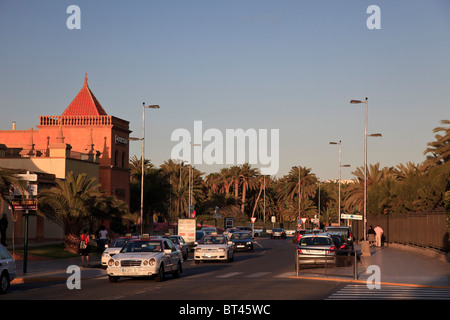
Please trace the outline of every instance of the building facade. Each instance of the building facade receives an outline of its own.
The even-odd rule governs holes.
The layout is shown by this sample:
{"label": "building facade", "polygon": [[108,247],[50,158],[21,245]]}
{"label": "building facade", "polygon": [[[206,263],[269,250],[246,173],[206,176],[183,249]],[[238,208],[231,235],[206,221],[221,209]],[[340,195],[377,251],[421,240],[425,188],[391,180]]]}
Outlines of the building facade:
{"label": "building facade", "polygon": [[107,114],[89,87],[86,74],[82,88],[67,108],[59,115],[39,116],[39,124],[28,130],[16,130],[14,122],[11,130],[0,130],[0,167],[15,169],[24,169],[31,172],[40,173],[54,174],[56,178],[64,179],[67,173],[71,171],[76,173],[86,172],[89,177],[96,177],[103,190],[109,195],[114,195],[119,199],[129,204],[130,198],[129,177],[130,173],[129,164],[129,122]]}

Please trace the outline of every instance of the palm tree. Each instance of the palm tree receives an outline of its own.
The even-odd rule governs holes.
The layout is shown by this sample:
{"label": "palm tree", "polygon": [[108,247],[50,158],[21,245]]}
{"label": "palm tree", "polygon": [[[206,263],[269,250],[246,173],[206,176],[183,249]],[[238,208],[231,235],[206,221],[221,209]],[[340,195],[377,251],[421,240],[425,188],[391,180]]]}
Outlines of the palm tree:
{"label": "palm tree", "polygon": [[53,221],[59,225],[64,229],[65,235],[64,239],[66,250],[76,253],[78,249],[79,235],[82,229],[91,225],[96,215],[103,215],[103,210],[114,202],[115,210],[120,211],[124,208],[118,202],[112,201],[110,197],[105,197],[105,193],[99,190],[100,185],[95,182],[95,177],[88,180],[86,172],[75,176],[73,172],[69,172],[64,180],[56,180],[57,185],[45,191],[41,191],[38,197],[39,201],[38,213]]}
{"label": "palm tree", "polygon": [[241,212],[243,215],[246,199],[246,194],[247,190],[251,190],[255,189],[257,185],[257,181],[256,178],[258,174],[259,176],[259,170],[255,168],[251,168],[250,164],[246,163],[241,166],[240,167],[239,175],[242,187],[242,197]]}
{"label": "palm tree", "polygon": [[17,173],[13,170],[2,168],[0,168],[0,209],[3,209],[4,202],[8,203],[11,207],[13,219],[15,219],[15,212],[13,207],[11,204],[9,195],[11,186],[19,189],[23,195],[26,189],[26,182],[17,176]]}
{"label": "palm tree", "polygon": [[[446,127],[436,127],[433,131],[434,133],[443,132],[443,135],[439,134],[435,135],[436,140],[427,144],[429,146],[424,152],[424,154],[431,153],[431,156],[427,156],[427,161],[432,165],[436,165],[446,163],[450,161],[450,127],[444,128]],[[450,125],[450,120],[441,120],[441,124],[446,125]]]}
{"label": "palm tree", "polygon": [[[135,154],[130,160],[130,180],[133,182],[138,182],[141,180],[142,174],[142,163],[141,158],[137,158]],[[144,162],[144,174],[146,174],[147,173],[149,169],[153,168],[154,166],[150,161],[149,159],[145,159]]]}

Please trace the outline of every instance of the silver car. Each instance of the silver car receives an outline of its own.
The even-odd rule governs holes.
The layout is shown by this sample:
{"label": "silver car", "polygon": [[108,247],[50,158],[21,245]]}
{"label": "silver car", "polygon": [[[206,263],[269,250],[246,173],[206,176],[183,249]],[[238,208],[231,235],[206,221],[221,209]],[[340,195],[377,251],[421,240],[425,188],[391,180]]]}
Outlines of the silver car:
{"label": "silver car", "polygon": [[9,253],[6,248],[0,245],[0,294],[5,293],[10,286],[11,281],[15,279],[16,275],[15,265],[15,261]]}
{"label": "silver car", "polygon": [[336,248],[334,244],[333,240],[329,235],[325,234],[307,234],[302,237],[299,242],[296,248],[297,252],[298,260],[298,265],[315,265],[336,264]]}

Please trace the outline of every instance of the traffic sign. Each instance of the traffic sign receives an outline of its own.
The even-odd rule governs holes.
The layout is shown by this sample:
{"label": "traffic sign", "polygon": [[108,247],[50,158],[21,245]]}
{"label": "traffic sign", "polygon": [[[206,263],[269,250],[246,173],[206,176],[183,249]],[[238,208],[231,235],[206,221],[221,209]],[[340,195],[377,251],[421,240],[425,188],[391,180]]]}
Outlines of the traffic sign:
{"label": "traffic sign", "polygon": [[301,218],[302,223],[305,223],[307,220],[307,218]]}
{"label": "traffic sign", "polygon": [[251,217],[250,219],[253,224],[256,220],[256,217]]}
{"label": "traffic sign", "polygon": [[348,214],[341,214],[341,219],[347,219],[358,220],[362,220],[362,215]]}

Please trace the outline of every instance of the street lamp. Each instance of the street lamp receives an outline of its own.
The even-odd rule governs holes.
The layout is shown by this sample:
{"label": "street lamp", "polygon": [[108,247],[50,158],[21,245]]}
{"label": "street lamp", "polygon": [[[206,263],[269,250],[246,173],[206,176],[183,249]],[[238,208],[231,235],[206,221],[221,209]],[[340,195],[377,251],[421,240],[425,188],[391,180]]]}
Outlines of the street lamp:
{"label": "street lamp", "polygon": [[[352,104],[356,104],[365,103],[365,116],[364,137],[364,224],[364,241],[366,241],[367,217],[367,138],[368,134],[367,133],[368,110],[368,99],[366,96],[365,101],[357,100],[351,100],[350,103]],[[383,136],[379,133],[375,134],[372,134],[368,136],[374,137],[379,137]]]}
{"label": "street lamp", "polygon": [[[193,148],[196,146],[201,146],[201,144],[193,144],[191,141],[191,151],[190,158],[189,177],[189,200],[188,217],[191,218],[191,213],[192,199],[193,185],[193,181],[192,162],[193,162],[192,158],[193,152]],[[191,183],[192,180],[192,185]]]}
{"label": "street lamp", "polygon": [[338,190],[338,220],[340,226],[341,224],[341,167],[349,167],[351,166],[347,164],[345,165],[341,165],[341,146],[342,144],[340,139],[339,142],[329,142],[329,144],[334,145],[339,145],[339,171]]}
{"label": "street lamp", "polygon": [[158,109],[161,107],[158,105],[153,105],[145,106],[145,102],[142,103],[143,109],[142,109],[143,114],[142,119],[143,119],[142,132],[142,145],[141,166],[141,203],[140,207],[141,223],[141,236],[143,233],[143,208],[144,186],[144,170],[145,148],[145,110],[146,108],[153,109]]}

